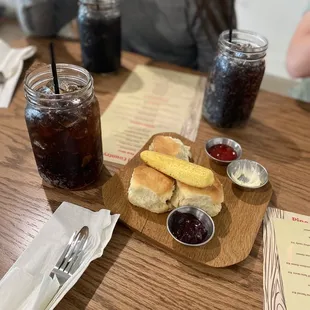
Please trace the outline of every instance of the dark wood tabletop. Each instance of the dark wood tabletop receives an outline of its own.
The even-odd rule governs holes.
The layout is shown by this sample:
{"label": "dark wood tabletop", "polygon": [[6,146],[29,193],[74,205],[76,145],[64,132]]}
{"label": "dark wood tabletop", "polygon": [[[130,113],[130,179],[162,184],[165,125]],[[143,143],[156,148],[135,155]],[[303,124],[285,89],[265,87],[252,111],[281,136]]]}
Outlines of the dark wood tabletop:
{"label": "dark wood tabletop", "polygon": [[[173,253],[158,247],[121,224],[117,224],[115,232],[102,257],[94,261],[74,287],[59,304],[57,309],[71,310],[76,309],[203,309],[263,309],[262,229],[258,234],[253,248],[248,258],[237,265],[222,269],[210,268],[179,257]],[[109,177],[119,169],[117,165],[106,163],[107,170],[103,172],[99,181],[87,190],[81,191],[69,191],[44,186],[37,171],[24,119],[25,102],[22,76],[9,109],[0,109],[0,277],[2,277],[26,248],[62,201],[68,201],[95,210],[103,209],[102,197],[101,186]],[[216,136],[228,136],[236,140],[242,145],[244,152],[243,157],[258,161],[268,169],[273,189],[272,204],[279,208],[303,214],[310,215],[310,114],[310,106],[279,95],[261,91],[258,96],[254,111],[247,127],[242,129],[214,130],[205,121],[201,120],[196,142],[202,144],[206,139]],[[191,72],[190,70],[166,64],[155,62],[148,58],[130,53],[123,53],[122,61],[123,67],[119,74],[107,76],[94,75],[96,94],[100,103],[101,112],[104,112],[122,84],[137,64],[142,64],[183,71]],[[80,64],[80,53],[79,42],[56,41],[57,62]],[[38,46],[38,53],[34,59],[26,62],[23,75],[34,61],[49,63],[48,50],[48,40],[28,39],[16,43],[16,46],[31,44]]]}

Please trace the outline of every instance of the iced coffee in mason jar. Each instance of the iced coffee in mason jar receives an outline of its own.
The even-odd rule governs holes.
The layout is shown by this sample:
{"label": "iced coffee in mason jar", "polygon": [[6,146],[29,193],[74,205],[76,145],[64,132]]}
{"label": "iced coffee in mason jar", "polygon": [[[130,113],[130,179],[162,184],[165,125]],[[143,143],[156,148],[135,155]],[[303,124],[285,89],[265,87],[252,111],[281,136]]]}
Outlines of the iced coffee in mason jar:
{"label": "iced coffee in mason jar", "polygon": [[43,180],[56,187],[71,189],[80,189],[95,181],[100,174],[103,164],[103,160],[99,104],[94,94],[93,79],[87,70],[78,66],[67,64],[57,64],[57,68],[60,94],[55,94],[51,66],[45,65],[36,69],[26,76],[24,89],[27,102],[25,113],[25,118],[34,155],[39,173]]}
{"label": "iced coffee in mason jar", "polygon": [[121,28],[120,5],[120,0],[80,0],[79,2],[78,19],[77,17],[79,28],[83,66],[88,70],[95,73],[111,73],[119,70],[121,62]]}
{"label": "iced coffee in mason jar", "polygon": [[234,30],[232,34],[232,42],[229,41],[229,31],[225,31],[220,35],[218,43],[218,51],[209,78],[209,85],[205,93],[203,108],[203,116],[211,125],[222,128],[239,127],[244,126],[247,122],[251,114],[265,71],[265,57],[268,44],[267,40],[262,36],[256,33],[248,31]]}

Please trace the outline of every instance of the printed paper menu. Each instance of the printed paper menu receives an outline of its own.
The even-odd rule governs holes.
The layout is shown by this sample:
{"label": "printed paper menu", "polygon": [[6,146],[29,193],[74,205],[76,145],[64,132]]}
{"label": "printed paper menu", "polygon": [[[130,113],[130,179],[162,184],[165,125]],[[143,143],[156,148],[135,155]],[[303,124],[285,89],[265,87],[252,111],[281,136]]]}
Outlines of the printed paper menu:
{"label": "printed paper menu", "polygon": [[[180,133],[190,115],[193,115],[192,107],[197,108],[196,114],[200,120],[203,91],[201,79],[206,79],[199,76],[151,67],[139,65],[131,74],[115,97],[106,111],[101,117],[102,137],[103,141],[104,157],[105,160],[121,164],[126,164],[142,147],[149,139],[152,135],[162,132],[173,132]],[[194,103],[199,100],[199,105]]]}
{"label": "printed paper menu", "polygon": [[274,219],[273,221],[275,229],[277,247],[280,263],[280,268],[282,277],[284,292],[286,307],[287,310],[305,309],[310,309],[310,228],[308,224],[280,219]]}
{"label": "printed paper menu", "polygon": [[310,223],[310,217],[308,216],[291,212],[272,207],[271,203],[266,212],[263,223],[263,238],[264,242],[263,253],[263,264],[264,286],[263,284],[264,292],[264,310],[287,310],[285,302],[283,283],[280,269],[280,265],[276,241],[275,230],[273,219],[282,219],[294,222],[308,224]]}

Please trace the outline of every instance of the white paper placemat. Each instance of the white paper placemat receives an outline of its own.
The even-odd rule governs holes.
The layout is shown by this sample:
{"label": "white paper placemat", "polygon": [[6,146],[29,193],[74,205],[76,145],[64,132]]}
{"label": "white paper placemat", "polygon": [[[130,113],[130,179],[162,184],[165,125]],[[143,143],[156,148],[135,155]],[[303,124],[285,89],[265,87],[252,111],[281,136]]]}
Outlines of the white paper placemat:
{"label": "white paper placemat", "polygon": [[101,123],[104,152],[104,160],[121,164],[126,164],[142,147],[149,139],[153,135],[162,132],[175,132],[195,141],[200,121],[204,92],[206,84],[206,78],[196,75],[151,67],[138,65],[123,85],[108,108],[101,117]]}

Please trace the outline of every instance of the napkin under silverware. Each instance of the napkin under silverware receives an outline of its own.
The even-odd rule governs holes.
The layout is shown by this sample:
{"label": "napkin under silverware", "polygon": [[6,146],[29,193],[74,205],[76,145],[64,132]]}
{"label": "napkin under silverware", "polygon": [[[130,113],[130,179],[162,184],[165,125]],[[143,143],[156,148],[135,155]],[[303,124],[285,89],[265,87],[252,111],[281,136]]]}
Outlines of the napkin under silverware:
{"label": "napkin under silverware", "polygon": [[[16,309],[17,310],[34,310],[53,309],[78,280],[91,262],[102,255],[104,249],[110,240],[119,215],[111,215],[109,210],[103,209],[97,212],[94,212],[76,205],[67,202],[63,202],[44,226],[32,242],[6,274],[0,282],[0,310]],[[56,277],[52,279],[49,275],[54,266],[65,248],[73,232],[82,228],[84,226],[89,226],[89,238],[81,264],[69,280],[61,287],[60,286]]]}
{"label": "napkin under silverware", "polygon": [[4,108],[8,107],[11,101],[17,83],[21,74],[24,60],[25,60],[31,57],[35,54],[37,50],[35,46],[30,46],[23,48],[12,48],[2,40],[0,38],[0,71],[3,77],[4,82],[0,83],[0,108]]}

